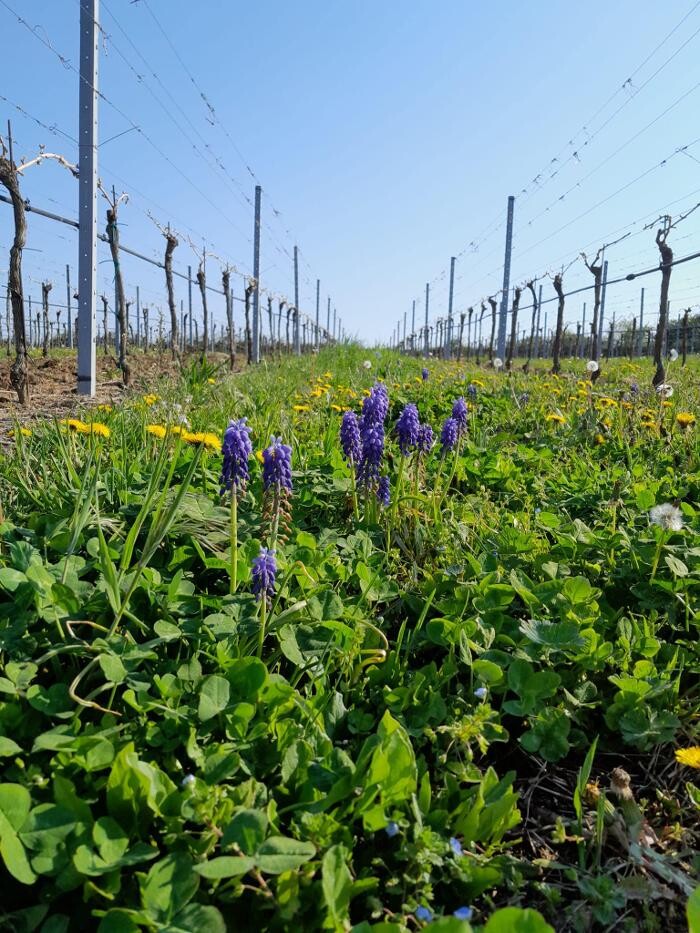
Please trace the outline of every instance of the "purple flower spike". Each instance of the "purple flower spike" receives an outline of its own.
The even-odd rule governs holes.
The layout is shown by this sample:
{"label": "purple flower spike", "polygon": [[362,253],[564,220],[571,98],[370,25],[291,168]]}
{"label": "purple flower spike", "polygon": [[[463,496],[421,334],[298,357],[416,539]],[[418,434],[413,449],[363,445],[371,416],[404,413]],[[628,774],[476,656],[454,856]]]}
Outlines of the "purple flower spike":
{"label": "purple flower spike", "polygon": [[423,368],[421,373],[422,379],[423,381],[427,381],[429,377],[429,371],[427,368]]}
{"label": "purple flower spike", "polygon": [[415,404],[409,403],[404,408],[396,424],[396,431],[398,438],[398,443],[402,454],[406,455],[417,446],[419,438],[420,426],[418,411]]}
{"label": "purple flower spike", "polygon": [[378,482],[376,495],[378,500],[383,507],[387,508],[390,503],[390,484],[388,476],[381,476]]}
{"label": "purple flower spike", "polygon": [[429,453],[434,444],[434,433],[432,427],[428,423],[420,426],[417,446],[420,453],[425,454]]}
{"label": "purple flower spike", "polygon": [[259,556],[252,561],[252,589],[258,601],[264,598],[269,602],[274,595],[275,589],[275,580],[277,569],[274,550],[270,550],[261,547]]}
{"label": "purple flower spike", "polygon": [[460,435],[467,427],[468,412],[467,405],[464,398],[460,397],[454,402],[452,410],[452,417],[457,423]]}
{"label": "purple flower spike", "polygon": [[356,464],[361,460],[362,449],[358,419],[354,411],[346,411],[343,416],[340,431],[340,441],[346,461]]}
{"label": "purple flower spike", "polygon": [[442,453],[444,454],[454,449],[458,440],[459,430],[458,422],[452,417],[448,417],[443,424],[441,435]]}
{"label": "purple flower spike", "polygon": [[362,456],[357,469],[357,477],[360,484],[367,484],[378,479],[384,448],[385,435],[383,424],[368,424],[362,423],[361,428]]}
{"label": "purple flower spike", "polygon": [[273,486],[277,486],[290,492],[292,491],[291,461],[291,447],[282,443],[281,439],[273,436],[269,447],[263,451],[263,487],[265,492]]}
{"label": "purple flower spike", "polygon": [[362,422],[366,424],[375,424],[384,422],[388,413],[389,405],[388,391],[384,383],[376,382],[373,387],[369,396],[364,399],[362,410]]}
{"label": "purple flower spike", "polygon": [[224,433],[222,446],[223,460],[222,470],[220,479],[222,495],[227,490],[237,491],[245,485],[249,478],[249,458],[252,453],[252,445],[249,436],[251,428],[246,424],[247,418],[230,421]]}

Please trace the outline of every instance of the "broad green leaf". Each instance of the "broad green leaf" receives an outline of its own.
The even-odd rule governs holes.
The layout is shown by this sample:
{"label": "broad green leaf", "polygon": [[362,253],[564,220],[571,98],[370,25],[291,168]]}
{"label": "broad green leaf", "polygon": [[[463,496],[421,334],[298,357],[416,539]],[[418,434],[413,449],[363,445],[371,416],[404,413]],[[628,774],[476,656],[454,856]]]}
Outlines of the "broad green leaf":
{"label": "broad green leaf", "polygon": [[0,757],[8,757],[22,754],[22,748],[13,740],[5,736],[0,736]]}
{"label": "broad green leaf", "polygon": [[199,878],[193,869],[193,865],[189,856],[182,852],[173,852],[153,865],[145,878],[141,882],[141,894],[143,907],[157,920],[161,922],[169,920],[183,908],[192,898],[196,892],[199,884]]}
{"label": "broad green leaf", "polygon": [[217,880],[234,877],[238,877],[244,875],[255,867],[255,859],[247,856],[220,856],[198,864],[194,864],[194,871],[199,875],[210,880]]}
{"label": "broad green leaf", "polygon": [[327,850],[322,861],[322,889],[329,917],[336,930],[344,930],[346,921],[349,915],[349,906],[352,888],[352,877],[346,863],[349,854],[343,845],[334,845]]}
{"label": "broad green leaf", "polygon": [[264,873],[271,874],[279,874],[285,871],[295,869],[314,857],[316,850],[312,843],[279,836],[272,836],[262,843],[255,857],[256,866]]}
{"label": "broad green leaf", "polygon": [[688,900],[686,911],[687,911],[688,927],[689,933],[700,933],[700,887],[697,887]]}
{"label": "broad green leaf", "polygon": [[0,812],[4,814],[11,827],[15,830],[19,830],[27,818],[31,808],[31,797],[29,792],[23,785],[8,783],[0,785]]}
{"label": "broad green leaf", "polygon": [[225,709],[229,702],[230,694],[230,682],[220,675],[211,675],[203,681],[199,699],[198,716],[201,721],[207,721]]}
{"label": "broad green leaf", "polygon": [[516,907],[507,907],[498,910],[492,914],[484,928],[484,933],[554,933],[554,929],[547,923],[539,912],[533,909],[524,909]]}
{"label": "broad green leaf", "polygon": [[236,813],[226,828],[221,839],[221,848],[231,845],[237,845],[245,855],[252,855],[257,851],[264,840],[267,831],[268,819],[263,810],[245,809]]}

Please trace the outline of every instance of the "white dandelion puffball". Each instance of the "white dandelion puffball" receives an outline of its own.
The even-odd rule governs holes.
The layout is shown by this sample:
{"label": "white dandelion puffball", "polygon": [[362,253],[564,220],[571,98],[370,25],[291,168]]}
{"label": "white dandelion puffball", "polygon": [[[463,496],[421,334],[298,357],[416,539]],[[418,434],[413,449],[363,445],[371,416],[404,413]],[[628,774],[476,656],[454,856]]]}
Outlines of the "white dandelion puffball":
{"label": "white dandelion puffball", "polygon": [[679,355],[678,351],[675,348],[670,350],[669,357],[671,362],[675,362],[678,359]]}
{"label": "white dandelion puffball", "polygon": [[586,370],[590,373],[596,373],[599,369],[599,365],[597,361],[593,360],[589,360],[586,365]]}
{"label": "white dandelion puffball", "polygon": [[496,369],[500,369],[503,365],[503,361],[499,358],[497,357],[493,359],[493,367]]}
{"label": "white dandelion puffball", "polygon": [[674,391],[672,386],[666,383],[662,383],[656,387],[656,392],[661,398],[666,399],[672,397]]}
{"label": "white dandelion puffball", "polygon": [[683,526],[682,514],[680,510],[671,503],[663,503],[652,508],[649,512],[649,519],[651,523],[657,525],[665,530],[680,531]]}
{"label": "white dandelion puffball", "polygon": [[372,365],[370,360],[364,360],[363,364],[362,364],[365,369],[368,370],[370,369]]}

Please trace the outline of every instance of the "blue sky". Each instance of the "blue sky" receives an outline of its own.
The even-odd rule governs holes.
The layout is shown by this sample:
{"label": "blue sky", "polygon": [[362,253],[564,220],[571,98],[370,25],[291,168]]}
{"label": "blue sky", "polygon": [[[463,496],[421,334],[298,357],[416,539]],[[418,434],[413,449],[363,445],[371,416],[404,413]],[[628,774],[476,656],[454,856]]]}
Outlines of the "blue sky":
{"label": "blue sky", "polygon": [[[506,199],[517,195],[512,284],[567,266],[582,248],[592,249],[629,229],[630,237],[609,251],[611,277],[658,263],[652,232],[642,227],[662,212],[684,212],[700,199],[700,5],[689,0],[659,4],[614,0],[595,15],[584,5],[538,0],[529,4],[375,0],[231,3],[214,0],[102,0],[101,86],[110,103],[101,102],[101,178],[131,196],[121,212],[123,242],[156,257],[164,246],[148,212],[248,273],[252,269],[253,189],[257,179],[263,187],[262,285],[277,294],[293,295],[292,250],[296,242],[301,252],[301,309],[314,315],[316,277],[321,279],[322,310],[329,293],[348,330],[366,341],[385,340],[416,297],[421,319],[425,282],[431,281],[433,317],[446,313],[449,257],[457,254],[455,306],[456,312],[500,289]],[[17,156],[33,157],[40,142],[74,160],[77,148],[70,139],[41,127],[13,106],[18,105],[47,125],[77,137],[77,75],[55,53],[77,66],[79,0],[2,0],[0,14],[4,62],[0,116],[11,118]],[[28,291],[38,298],[41,279],[49,278],[62,298],[65,263],[76,273],[76,236],[70,229],[32,216],[25,260]],[[22,189],[33,203],[76,217],[77,184],[61,167],[47,163],[28,172]],[[142,301],[166,309],[162,272],[135,260],[124,259],[128,292],[140,284]],[[673,270],[671,314],[700,301],[697,262]],[[641,281],[610,288],[607,309],[621,319],[637,310]],[[670,241],[679,256],[700,249],[700,210],[675,231]],[[11,225],[9,208],[0,204],[0,282],[5,280]],[[565,273],[567,289],[589,283],[590,277],[579,261]],[[107,252],[100,247],[100,289],[112,294]],[[649,316],[658,302],[658,277],[644,279]],[[183,271],[197,259],[184,241],[174,256]],[[567,302],[567,319],[578,317],[584,295]],[[211,302],[215,320],[223,320],[221,301]],[[214,260],[209,265],[210,282],[221,275]],[[659,49],[655,48],[685,16],[685,21]],[[35,32],[23,27],[7,6],[22,16]],[[179,59],[150,14],[160,21]],[[178,300],[188,298],[178,280]],[[243,276],[233,281],[240,297]],[[554,294],[545,277],[544,296]]]}

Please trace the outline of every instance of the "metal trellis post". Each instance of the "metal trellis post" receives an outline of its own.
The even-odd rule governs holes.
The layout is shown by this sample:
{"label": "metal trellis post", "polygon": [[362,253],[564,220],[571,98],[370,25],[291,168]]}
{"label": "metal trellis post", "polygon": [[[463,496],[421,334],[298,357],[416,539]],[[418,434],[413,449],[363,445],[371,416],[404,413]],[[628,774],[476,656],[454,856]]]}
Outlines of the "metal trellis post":
{"label": "metal trellis post", "polygon": [[505,357],[508,304],[510,283],[510,274],[512,247],[514,207],[515,197],[509,195],[508,202],[506,237],[505,248],[503,278],[501,301],[499,313],[497,347],[497,355],[502,361]]}
{"label": "metal trellis post", "polygon": [[98,102],[99,0],[80,0],[80,51],[79,124],[79,257],[78,278],[79,283],[77,387],[78,394],[94,396],[96,388],[96,296],[97,234],[97,187],[98,167],[97,160]]}

